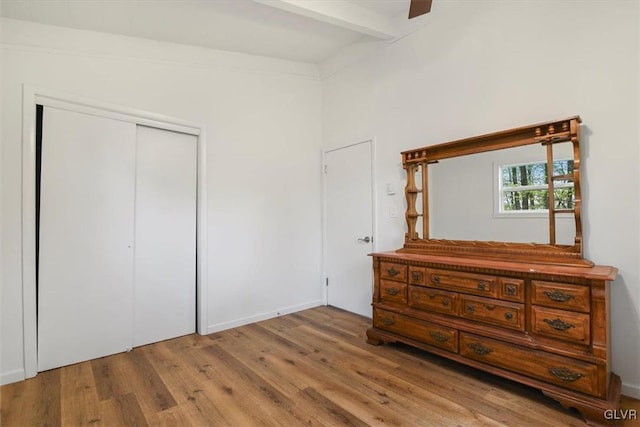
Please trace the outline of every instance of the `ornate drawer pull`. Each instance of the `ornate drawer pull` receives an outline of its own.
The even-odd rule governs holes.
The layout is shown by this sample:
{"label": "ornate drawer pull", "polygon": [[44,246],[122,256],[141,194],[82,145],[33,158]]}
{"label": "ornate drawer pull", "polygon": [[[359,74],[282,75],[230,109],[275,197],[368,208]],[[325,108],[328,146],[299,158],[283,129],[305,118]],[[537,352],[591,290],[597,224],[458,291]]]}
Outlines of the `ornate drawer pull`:
{"label": "ornate drawer pull", "polygon": [[434,299],[436,296],[437,295],[433,293],[429,293],[428,295],[429,299]]}
{"label": "ornate drawer pull", "polygon": [[433,339],[439,342],[445,342],[449,340],[450,338],[450,336],[442,333],[438,331],[430,331],[430,334]]}
{"label": "ornate drawer pull", "polygon": [[419,301],[420,299],[420,294],[416,294],[418,293],[414,294],[414,297],[413,297],[415,301]]}
{"label": "ornate drawer pull", "polygon": [[510,312],[506,312],[504,316],[506,320],[510,320],[513,319],[513,314]]}
{"label": "ornate drawer pull", "polygon": [[387,326],[391,326],[391,325],[395,324],[395,320],[390,318],[382,318],[382,322]]}
{"label": "ornate drawer pull", "polygon": [[436,284],[440,284],[440,280],[441,280],[439,276],[438,275],[434,275],[436,276],[433,276],[433,282]]}
{"label": "ornate drawer pull", "polygon": [[478,281],[477,289],[480,290],[485,290],[486,288],[486,284],[484,282],[480,281],[479,283]]}
{"label": "ornate drawer pull", "polygon": [[506,288],[506,294],[512,296],[516,295],[517,287],[514,285],[507,285]]}
{"label": "ornate drawer pull", "polygon": [[446,300],[442,300],[442,305],[446,307],[449,306],[449,302]]}
{"label": "ornate drawer pull", "polygon": [[472,304],[468,304],[470,305],[467,305],[466,310],[467,312],[474,313],[475,309],[475,308]]}
{"label": "ornate drawer pull", "polygon": [[484,306],[486,309],[491,311],[495,309],[495,305],[491,304],[484,304]]}
{"label": "ornate drawer pull", "polygon": [[413,272],[412,273],[412,277],[413,281],[420,281],[423,273],[415,271]]}
{"label": "ornate drawer pull", "polygon": [[399,271],[392,267],[392,268],[386,270],[389,275],[389,276],[393,277],[399,274],[401,272]]}
{"label": "ornate drawer pull", "polygon": [[543,293],[550,299],[556,302],[565,302],[575,297],[571,294],[567,294],[559,290],[555,290],[553,291],[544,291]]}
{"label": "ornate drawer pull", "polygon": [[571,371],[568,367],[555,367],[553,368],[549,368],[549,372],[556,377],[563,381],[568,382],[573,382],[585,376],[580,373]]}
{"label": "ornate drawer pull", "polygon": [[546,323],[552,328],[560,331],[564,331],[576,326],[573,324],[562,321],[560,318],[558,318],[554,320],[547,319],[543,319],[545,323]]}
{"label": "ornate drawer pull", "polygon": [[467,345],[468,348],[478,355],[482,356],[490,353],[494,351],[493,350],[487,347],[486,347],[479,343],[472,343]]}
{"label": "ornate drawer pull", "polygon": [[387,295],[395,296],[399,294],[401,292],[397,289],[393,288],[387,288],[386,290],[385,288],[385,293],[389,294]]}

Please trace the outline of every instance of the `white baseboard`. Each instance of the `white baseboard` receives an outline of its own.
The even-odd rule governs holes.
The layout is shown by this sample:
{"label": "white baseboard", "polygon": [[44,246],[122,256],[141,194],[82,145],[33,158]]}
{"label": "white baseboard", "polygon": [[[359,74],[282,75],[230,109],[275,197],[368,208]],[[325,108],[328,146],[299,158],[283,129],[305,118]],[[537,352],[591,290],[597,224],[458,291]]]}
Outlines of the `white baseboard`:
{"label": "white baseboard", "polygon": [[4,385],[24,380],[25,378],[25,374],[24,369],[18,369],[8,372],[4,372],[0,374],[0,385]]}
{"label": "white baseboard", "polygon": [[637,399],[640,399],[640,385],[636,385],[625,383],[623,382],[621,386],[621,394],[630,397]]}
{"label": "white baseboard", "polygon": [[324,305],[321,299],[303,304],[282,308],[272,311],[230,321],[209,325],[207,329],[207,334],[209,334],[237,327],[273,318],[278,316],[296,312],[323,305]]}

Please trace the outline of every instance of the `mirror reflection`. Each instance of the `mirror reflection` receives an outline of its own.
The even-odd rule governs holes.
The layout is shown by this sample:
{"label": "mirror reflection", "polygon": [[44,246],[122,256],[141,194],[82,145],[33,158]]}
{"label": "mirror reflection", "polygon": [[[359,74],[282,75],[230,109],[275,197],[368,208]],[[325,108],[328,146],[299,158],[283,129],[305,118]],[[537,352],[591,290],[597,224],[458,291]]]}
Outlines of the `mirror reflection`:
{"label": "mirror reflection", "polygon": [[[573,211],[575,196],[573,182],[573,147],[570,142],[553,144],[553,164],[550,169],[547,164],[546,147],[539,144],[518,147],[445,159],[428,166],[429,239],[496,241],[505,241],[521,243],[549,243],[549,210],[550,203],[558,210],[568,211],[557,214],[555,224],[556,244],[573,245],[576,233]],[[423,238],[422,216],[418,216],[416,230],[419,238]],[[550,198],[547,183],[550,176],[554,183],[554,191]],[[416,183],[423,182],[420,169],[416,177]],[[416,204],[417,210],[423,205],[420,199]]]}

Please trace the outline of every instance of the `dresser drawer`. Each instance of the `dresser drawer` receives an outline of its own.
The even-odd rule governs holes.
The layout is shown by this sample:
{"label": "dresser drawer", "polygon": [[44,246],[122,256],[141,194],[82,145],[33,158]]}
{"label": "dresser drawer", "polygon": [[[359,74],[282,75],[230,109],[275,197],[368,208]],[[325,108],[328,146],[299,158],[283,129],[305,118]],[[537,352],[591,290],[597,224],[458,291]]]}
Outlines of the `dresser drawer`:
{"label": "dresser drawer", "polygon": [[500,291],[500,298],[503,299],[518,302],[524,302],[525,296],[525,285],[524,280],[520,279],[506,278],[499,278],[498,282]]}
{"label": "dresser drawer", "polygon": [[493,276],[489,276],[467,273],[443,270],[427,269],[427,286],[436,287],[441,289],[457,291],[485,296],[497,297],[498,293],[497,278]]}
{"label": "dresser drawer", "polygon": [[533,306],[531,313],[531,321],[533,333],[549,337],[557,338],[568,341],[575,342],[582,344],[590,344],[590,318],[589,314],[579,313],[535,306]]}
{"label": "dresser drawer", "polygon": [[457,315],[457,303],[459,295],[455,293],[441,290],[410,285],[409,290],[408,302],[411,307],[448,314],[453,315]]}
{"label": "dresser drawer", "polygon": [[585,312],[590,312],[590,292],[589,287],[576,285],[550,282],[536,281],[532,281],[532,303],[534,304],[563,309]]}
{"label": "dresser drawer", "polygon": [[409,284],[424,285],[426,284],[426,268],[421,267],[409,266]]}
{"label": "dresser drawer", "polygon": [[387,262],[380,262],[380,278],[403,282],[406,282],[407,278],[407,266],[402,264]]}
{"label": "dresser drawer", "polygon": [[460,295],[460,316],[469,319],[502,327],[519,330],[524,330],[525,323],[524,306],[525,305],[498,300],[464,295]]}
{"label": "dresser drawer", "polygon": [[399,303],[407,303],[407,285],[403,283],[386,280],[380,280],[380,291],[379,295],[382,300],[387,301]]}
{"label": "dresser drawer", "polygon": [[505,369],[532,377],[567,388],[592,395],[598,395],[598,369],[597,365],[536,350],[527,349],[503,342],[466,333],[460,333],[460,355]]}
{"label": "dresser drawer", "polygon": [[374,311],[374,325],[375,327],[397,333],[402,335],[452,352],[458,352],[458,330],[415,319],[376,308]]}

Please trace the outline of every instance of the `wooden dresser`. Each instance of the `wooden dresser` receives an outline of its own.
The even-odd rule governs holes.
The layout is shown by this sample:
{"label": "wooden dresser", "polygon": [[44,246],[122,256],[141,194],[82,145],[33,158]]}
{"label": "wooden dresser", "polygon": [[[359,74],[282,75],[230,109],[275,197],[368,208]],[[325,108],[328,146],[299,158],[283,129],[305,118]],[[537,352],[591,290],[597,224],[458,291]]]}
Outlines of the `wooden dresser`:
{"label": "wooden dresser", "polygon": [[620,395],[620,378],[611,373],[609,351],[609,286],[616,274],[616,268],[606,266],[582,267],[568,267],[393,252],[373,254],[374,277],[373,326],[367,331],[368,343],[379,345],[383,342],[402,342],[486,371],[538,388],[567,407],[576,407],[592,425],[604,421],[603,414],[606,409],[617,409]]}
{"label": "wooden dresser", "polygon": [[[368,343],[378,345],[387,342],[402,342],[479,369],[535,387],[567,408],[576,408],[590,425],[604,425],[614,422],[606,419],[606,413],[619,409],[621,380],[611,371],[610,338],[610,287],[617,274],[617,268],[595,265],[582,257],[579,128],[580,118],[576,117],[534,125],[403,152],[403,165],[407,173],[407,184],[405,189],[407,230],[404,247],[396,251],[372,254],[374,274],[373,325],[367,331]],[[575,168],[572,173],[549,177],[549,244],[429,239],[428,165],[453,157],[532,144],[542,144],[546,149],[548,171],[554,167],[552,144],[565,141],[572,142]],[[572,213],[575,219],[575,245],[556,245],[555,215]],[[553,200],[554,183],[558,181],[575,183],[571,209],[556,209]]]}

